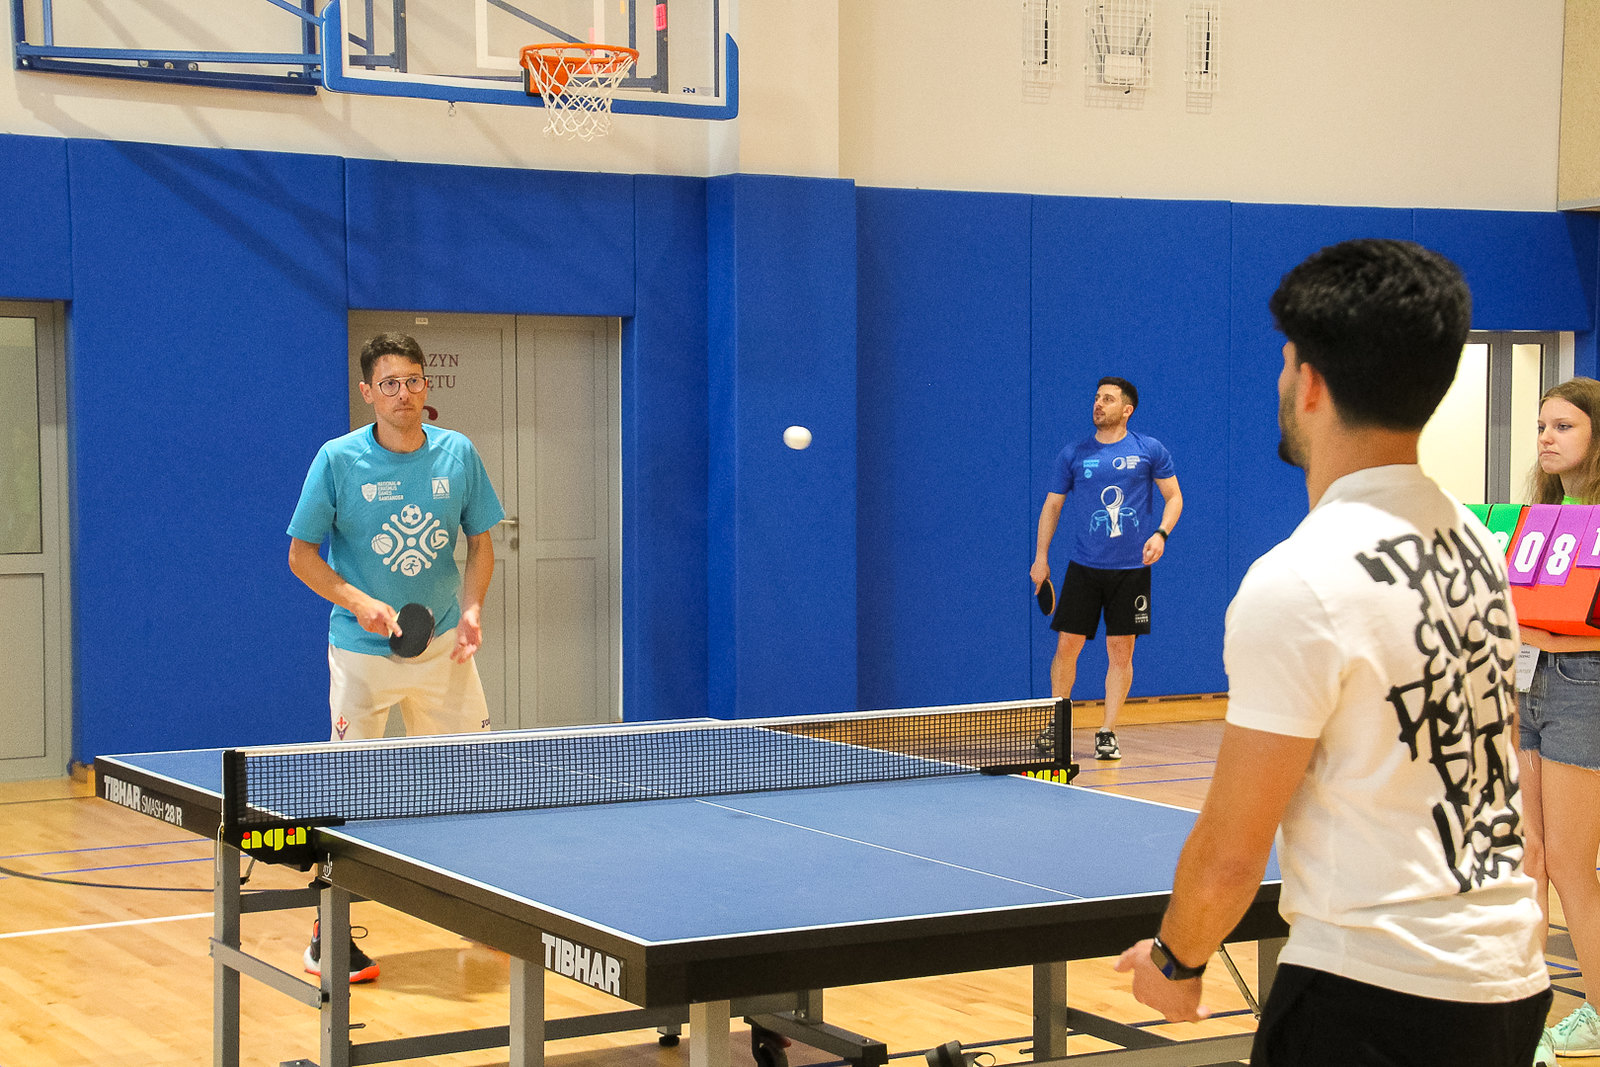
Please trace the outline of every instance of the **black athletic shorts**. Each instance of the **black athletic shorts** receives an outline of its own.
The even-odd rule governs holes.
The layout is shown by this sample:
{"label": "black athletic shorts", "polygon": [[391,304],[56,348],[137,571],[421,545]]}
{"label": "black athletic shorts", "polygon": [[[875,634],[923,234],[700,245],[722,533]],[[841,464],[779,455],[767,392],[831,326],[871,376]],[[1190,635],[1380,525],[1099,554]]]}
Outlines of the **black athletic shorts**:
{"label": "black athletic shorts", "polygon": [[1058,632],[1094,637],[1103,611],[1107,636],[1145,635],[1150,633],[1150,605],[1151,579],[1149,566],[1129,569],[1103,569],[1086,567],[1070,561],[1063,580],[1051,626]]}
{"label": "black athletic shorts", "polygon": [[1531,1063],[1552,999],[1550,989],[1520,1001],[1479,1003],[1442,1000],[1398,992],[1313,969],[1286,964],[1278,968],[1258,1026],[1250,1061],[1252,1067],[1526,1067]]}

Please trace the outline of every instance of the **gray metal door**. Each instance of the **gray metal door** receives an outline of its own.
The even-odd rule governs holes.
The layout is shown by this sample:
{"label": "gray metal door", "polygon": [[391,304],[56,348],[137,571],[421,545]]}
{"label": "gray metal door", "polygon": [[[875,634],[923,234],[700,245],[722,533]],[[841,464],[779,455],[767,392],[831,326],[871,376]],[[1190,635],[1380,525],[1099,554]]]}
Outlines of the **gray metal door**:
{"label": "gray metal door", "polygon": [[375,333],[397,331],[414,335],[428,356],[430,422],[464,432],[477,447],[508,515],[493,535],[497,566],[483,613],[484,643],[476,657],[496,729],[609,721],[620,719],[620,330],[615,319],[359,311],[351,313],[349,343],[352,427],[371,421],[371,411],[356,390],[360,346]]}
{"label": "gray metal door", "polygon": [[620,718],[620,395],[618,382],[620,336],[616,320],[519,316],[517,355],[518,553],[521,615],[517,651],[524,726],[612,721]]}

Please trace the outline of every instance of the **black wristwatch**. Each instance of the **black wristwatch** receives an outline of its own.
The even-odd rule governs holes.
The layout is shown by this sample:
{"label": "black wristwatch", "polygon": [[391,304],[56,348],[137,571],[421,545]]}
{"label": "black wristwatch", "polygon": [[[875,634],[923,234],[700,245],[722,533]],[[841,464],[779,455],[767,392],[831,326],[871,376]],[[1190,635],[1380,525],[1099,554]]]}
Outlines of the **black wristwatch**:
{"label": "black wristwatch", "polygon": [[1166,529],[1158,527],[1154,532],[1162,537],[1164,541],[1168,540],[1170,535]]}
{"label": "black wristwatch", "polygon": [[1187,966],[1178,961],[1158,935],[1153,941],[1151,949],[1151,960],[1168,980],[1179,981],[1200,977],[1206,969],[1206,963],[1193,967]]}

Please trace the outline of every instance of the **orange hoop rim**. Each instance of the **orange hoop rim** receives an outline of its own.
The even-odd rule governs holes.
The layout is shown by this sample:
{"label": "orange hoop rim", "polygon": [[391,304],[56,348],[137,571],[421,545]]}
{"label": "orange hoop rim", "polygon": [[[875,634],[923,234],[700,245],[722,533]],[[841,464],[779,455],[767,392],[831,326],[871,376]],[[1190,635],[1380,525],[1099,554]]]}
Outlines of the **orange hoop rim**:
{"label": "orange hoop rim", "polygon": [[[535,66],[547,71],[563,66],[570,72],[587,63],[595,74],[611,73],[620,68],[636,62],[640,54],[638,50],[631,47],[598,43],[568,42],[550,42],[524,46],[520,53],[520,65],[530,70]],[[610,53],[597,58],[596,53]]]}
{"label": "orange hoop rim", "polygon": [[[609,113],[612,96],[629,68],[639,57],[638,50],[625,46],[577,42],[549,42],[525,46],[521,49],[520,62],[524,70],[524,88],[529,95],[543,97],[547,107]],[[569,101],[567,91],[570,85],[574,90]]]}

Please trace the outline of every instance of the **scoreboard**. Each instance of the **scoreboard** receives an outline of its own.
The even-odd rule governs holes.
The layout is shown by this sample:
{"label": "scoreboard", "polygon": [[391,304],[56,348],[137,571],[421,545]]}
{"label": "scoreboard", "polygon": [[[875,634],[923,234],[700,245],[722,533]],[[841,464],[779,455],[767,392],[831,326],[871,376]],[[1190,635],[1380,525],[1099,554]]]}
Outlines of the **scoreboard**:
{"label": "scoreboard", "polygon": [[1513,603],[1520,623],[1557,633],[1577,635],[1600,635],[1600,604],[1596,604],[1600,580],[1600,505],[1468,505],[1480,517],[1505,551]]}

